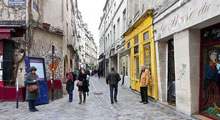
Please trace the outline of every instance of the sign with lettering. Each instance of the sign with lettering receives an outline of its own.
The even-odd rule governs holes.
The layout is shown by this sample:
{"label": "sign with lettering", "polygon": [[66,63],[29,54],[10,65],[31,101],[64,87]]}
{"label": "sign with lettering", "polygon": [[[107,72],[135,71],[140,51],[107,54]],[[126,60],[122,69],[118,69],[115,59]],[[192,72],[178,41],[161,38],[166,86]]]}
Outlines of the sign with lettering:
{"label": "sign with lettering", "polygon": [[24,0],[8,0],[8,6],[26,6],[26,1]]}
{"label": "sign with lettering", "polygon": [[155,32],[155,36],[159,36],[155,38],[155,40],[159,40],[160,39],[168,36],[180,31],[198,24],[216,16],[220,14],[220,1],[218,0],[192,0],[188,2],[183,6],[179,7],[180,6],[176,6],[178,9],[171,14],[165,17],[159,17],[155,18],[154,22],[155,26],[154,27],[157,32],[156,34]]}

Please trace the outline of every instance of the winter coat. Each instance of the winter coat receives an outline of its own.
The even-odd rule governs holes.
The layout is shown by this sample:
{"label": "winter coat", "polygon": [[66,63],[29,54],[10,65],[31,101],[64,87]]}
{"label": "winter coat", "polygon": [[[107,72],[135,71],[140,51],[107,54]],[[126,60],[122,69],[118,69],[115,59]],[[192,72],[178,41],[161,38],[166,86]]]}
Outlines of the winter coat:
{"label": "winter coat", "polygon": [[89,83],[90,82],[86,80],[87,76],[87,74],[85,73],[81,73],[80,71],[79,75],[79,79],[78,77],[79,81],[83,81],[83,86],[79,86],[78,89],[78,91],[89,92],[89,87],[88,89]]}
{"label": "winter coat", "polygon": [[120,76],[117,72],[113,71],[111,71],[108,75],[106,79],[106,83],[110,85],[117,85],[120,80],[121,80]]}
{"label": "winter coat", "polygon": [[146,70],[142,71],[141,76],[140,83],[140,87],[147,87],[149,85],[149,81],[151,77],[150,72],[147,68]]}
{"label": "winter coat", "polygon": [[74,89],[74,80],[73,73],[71,71],[68,75],[68,76],[67,80],[68,78],[66,85],[66,90],[69,91],[73,91]]}
{"label": "winter coat", "polygon": [[[29,100],[37,100],[35,99],[39,98],[39,90],[33,92],[29,92],[28,90],[28,86],[36,84],[37,85],[39,84],[35,81],[33,81],[38,79],[38,77],[35,73],[35,75],[31,73],[28,73],[28,74],[25,78],[26,93],[26,98],[27,102]],[[39,86],[38,87],[39,89]]]}

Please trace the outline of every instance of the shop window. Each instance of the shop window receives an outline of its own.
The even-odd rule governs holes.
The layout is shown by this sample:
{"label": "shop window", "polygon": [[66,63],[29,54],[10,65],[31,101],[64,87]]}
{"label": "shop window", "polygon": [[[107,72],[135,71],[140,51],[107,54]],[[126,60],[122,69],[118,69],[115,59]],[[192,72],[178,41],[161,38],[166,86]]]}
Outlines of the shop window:
{"label": "shop window", "polygon": [[128,48],[130,48],[130,42],[128,42],[127,47]]}
{"label": "shop window", "polygon": [[151,68],[151,53],[150,46],[151,48],[150,43],[146,44],[144,46],[144,64],[145,64],[147,68]]}
{"label": "shop window", "polygon": [[144,42],[145,41],[149,39],[149,32],[148,31],[143,34],[144,38]]}
{"label": "shop window", "polygon": [[137,34],[134,38],[135,42],[136,45],[139,41],[138,35]]}
{"label": "shop window", "polygon": [[139,56],[135,57],[135,65],[136,69],[135,67],[136,71],[134,72],[136,72],[135,77],[136,75],[136,79],[139,79],[140,75],[139,74],[139,57],[137,57]]}
{"label": "shop window", "polygon": [[202,113],[207,115],[216,119],[220,119],[220,117],[218,115],[220,111],[217,111],[217,108],[220,107],[220,25],[212,27],[211,27],[204,29],[201,31],[202,37],[202,57],[201,61],[202,65],[201,81],[200,101],[201,101],[200,106],[200,110]]}
{"label": "shop window", "polygon": [[136,46],[134,48],[134,54],[137,54],[139,52],[139,48],[140,47]]}

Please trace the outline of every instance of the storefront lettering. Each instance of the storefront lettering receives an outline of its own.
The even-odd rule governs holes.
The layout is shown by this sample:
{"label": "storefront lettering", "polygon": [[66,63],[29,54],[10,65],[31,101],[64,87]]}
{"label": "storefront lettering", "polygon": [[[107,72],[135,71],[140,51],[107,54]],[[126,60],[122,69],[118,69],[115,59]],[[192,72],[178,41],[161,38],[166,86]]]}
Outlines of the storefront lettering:
{"label": "storefront lettering", "polygon": [[203,14],[208,12],[211,5],[212,4],[207,4],[207,2],[199,9],[198,13],[198,17],[199,16]]}
{"label": "storefront lettering", "polygon": [[220,7],[220,3],[219,5],[215,4],[212,1],[211,3],[207,1],[205,3],[200,6],[196,7],[198,8],[193,9],[185,14],[180,13],[174,14],[172,18],[167,20],[167,19],[161,24],[160,29],[159,28],[161,34],[171,33],[171,31],[175,30],[177,28],[182,27],[191,21],[195,21],[197,18],[205,15],[212,9],[209,8],[214,7]]}

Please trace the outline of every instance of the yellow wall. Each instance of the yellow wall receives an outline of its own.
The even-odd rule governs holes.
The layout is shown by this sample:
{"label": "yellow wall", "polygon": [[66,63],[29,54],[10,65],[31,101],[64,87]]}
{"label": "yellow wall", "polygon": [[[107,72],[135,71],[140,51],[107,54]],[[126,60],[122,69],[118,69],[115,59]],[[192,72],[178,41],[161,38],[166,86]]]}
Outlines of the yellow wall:
{"label": "yellow wall", "polygon": [[[126,50],[130,51],[130,71],[131,79],[130,84],[132,89],[139,91],[140,91],[139,80],[140,79],[135,79],[136,75],[135,76],[136,71],[135,64],[135,57],[139,56],[139,74],[141,70],[141,65],[144,64],[144,45],[148,43],[150,43],[151,47],[150,46],[151,54],[151,65],[152,79],[149,86],[148,87],[148,95],[152,97],[156,100],[158,100],[158,86],[156,68],[156,55],[155,46],[153,38],[153,32],[152,17],[150,16],[148,16],[144,18],[143,17],[138,20],[138,24],[135,24],[135,26],[131,26],[135,28],[129,32],[126,32],[125,34],[126,42],[125,46]],[[147,32],[148,30],[149,35],[149,39],[144,41],[144,37],[143,36],[145,32]],[[139,47],[139,52],[136,54],[134,54],[134,47],[138,45]],[[136,45],[134,44],[135,42],[134,38],[137,34],[139,37],[139,41]],[[128,43],[130,43],[130,47],[128,49]]]}

